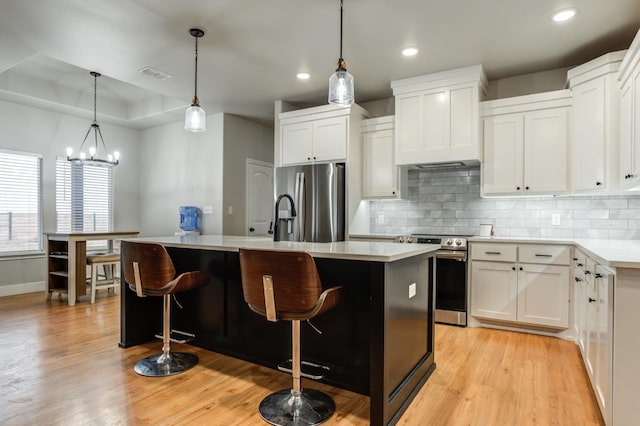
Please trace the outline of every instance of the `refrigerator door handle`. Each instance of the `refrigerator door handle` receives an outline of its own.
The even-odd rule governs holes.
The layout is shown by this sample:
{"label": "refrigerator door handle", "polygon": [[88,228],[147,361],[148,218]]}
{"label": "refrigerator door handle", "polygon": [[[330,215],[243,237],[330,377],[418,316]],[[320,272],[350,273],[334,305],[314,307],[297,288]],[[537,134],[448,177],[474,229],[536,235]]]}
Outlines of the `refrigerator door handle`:
{"label": "refrigerator door handle", "polygon": [[305,241],[304,229],[305,229],[304,223],[306,214],[305,210],[304,197],[304,189],[305,179],[304,172],[296,172],[296,178],[294,192],[294,199],[297,211],[297,217],[295,223],[294,240],[301,241]]}

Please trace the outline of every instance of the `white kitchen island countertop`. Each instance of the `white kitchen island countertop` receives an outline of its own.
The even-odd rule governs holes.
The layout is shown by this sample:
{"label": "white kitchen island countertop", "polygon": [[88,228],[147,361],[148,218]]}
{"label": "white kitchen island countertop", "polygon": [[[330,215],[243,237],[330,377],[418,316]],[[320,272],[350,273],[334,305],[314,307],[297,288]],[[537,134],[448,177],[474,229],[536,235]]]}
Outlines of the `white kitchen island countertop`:
{"label": "white kitchen island countertop", "polygon": [[241,248],[277,250],[298,250],[310,253],[313,257],[384,262],[391,262],[423,254],[433,253],[440,248],[440,245],[423,244],[399,244],[392,242],[349,241],[326,243],[293,242],[287,241],[274,242],[270,237],[255,237],[216,235],[203,235],[199,236],[175,236],[153,237],[142,237],[130,240],[136,242],[150,242],[159,243],[165,246],[203,249],[207,250],[236,251]]}
{"label": "white kitchen island countertop", "polygon": [[475,242],[517,243],[522,244],[530,243],[543,244],[559,244],[574,245],[596,259],[601,264],[616,268],[636,268],[640,269],[640,240],[618,240],[612,239],[608,240],[598,239],[538,238],[519,237],[472,237],[467,240],[474,243]]}

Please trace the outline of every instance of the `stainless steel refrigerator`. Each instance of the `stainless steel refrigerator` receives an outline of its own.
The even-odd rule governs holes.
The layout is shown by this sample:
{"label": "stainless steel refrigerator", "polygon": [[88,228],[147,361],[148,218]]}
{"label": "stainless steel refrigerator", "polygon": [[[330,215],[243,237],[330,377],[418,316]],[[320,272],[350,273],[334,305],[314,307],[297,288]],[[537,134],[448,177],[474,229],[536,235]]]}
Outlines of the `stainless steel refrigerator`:
{"label": "stainless steel refrigerator", "polygon": [[275,169],[275,198],[274,241],[296,241],[321,242],[344,241],[345,237],[345,163],[331,163],[300,166],[279,167]]}

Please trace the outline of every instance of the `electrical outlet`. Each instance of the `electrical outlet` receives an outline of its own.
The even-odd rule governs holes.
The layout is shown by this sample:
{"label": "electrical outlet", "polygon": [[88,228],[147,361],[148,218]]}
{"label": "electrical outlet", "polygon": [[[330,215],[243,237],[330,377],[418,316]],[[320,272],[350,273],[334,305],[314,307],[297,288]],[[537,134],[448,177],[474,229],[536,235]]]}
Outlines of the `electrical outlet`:
{"label": "electrical outlet", "polygon": [[203,214],[212,214],[213,212],[213,207],[211,206],[203,206]]}
{"label": "electrical outlet", "polygon": [[385,218],[383,213],[379,213],[377,214],[376,223],[378,225],[383,225],[384,223],[384,218]]}
{"label": "electrical outlet", "polygon": [[228,206],[228,214],[231,215],[233,214],[233,208],[232,206]]}
{"label": "electrical outlet", "polygon": [[409,298],[414,298],[412,297],[416,296],[416,283],[413,283],[409,285]]}
{"label": "electrical outlet", "polygon": [[552,225],[557,226],[561,225],[560,224],[560,214],[558,213],[553,213],[551,216],[552,221]]}

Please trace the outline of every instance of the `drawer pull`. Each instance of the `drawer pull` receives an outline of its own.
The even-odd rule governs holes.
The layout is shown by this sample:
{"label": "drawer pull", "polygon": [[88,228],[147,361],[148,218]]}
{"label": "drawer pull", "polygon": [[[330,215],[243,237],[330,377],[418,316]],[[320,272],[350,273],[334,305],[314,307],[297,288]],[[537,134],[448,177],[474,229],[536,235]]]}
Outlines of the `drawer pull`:
{"label": "drawer pull", "polygon": [[550,254],[535,254],[536,257],[552,257],[552,255]]}
{"label": "drawer pull", "polygon": [[500,255],[501,253],[502,252],[492,251],[485,251],[485,254],[492,255]]}
{"label": "drawer pull", "polygon": [[574,277],[574,280],[577,282],[582,282],[582,279],[578,278],[579,277]]}

